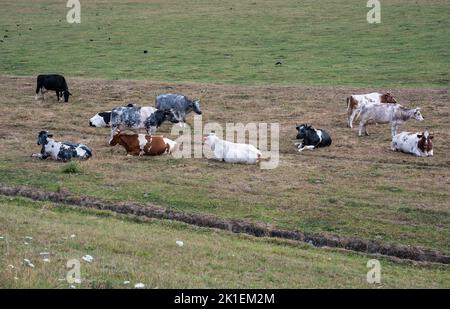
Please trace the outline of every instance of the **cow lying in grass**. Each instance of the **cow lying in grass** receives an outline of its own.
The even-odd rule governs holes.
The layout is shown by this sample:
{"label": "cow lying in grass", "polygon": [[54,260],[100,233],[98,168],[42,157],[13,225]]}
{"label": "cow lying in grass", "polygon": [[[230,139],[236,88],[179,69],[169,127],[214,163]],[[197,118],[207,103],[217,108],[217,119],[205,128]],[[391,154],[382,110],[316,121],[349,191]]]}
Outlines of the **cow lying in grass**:
{"label": "cow lying in grass", "polygon": [[[89,121],[89,125],[92,127],[102,128],[107,127],[109,127],[111,122],[111,111],[103,111],[105,112],[100,112],[91,117]],[[137,105],[131,103],[126,106],[128,107],[132,107]]]}
{"label": "cow lying in grass", "polygon": [[110,142],[110,146],[114,146],[118,144],[124,147],[127,152],[127,156],[141,156],[145,155],[152,156],[167,154],[171,154],[175,150],[176,146],[176,142],[161,136],[156,136],[141,134],[127,134],[118,132],[120,133],[115,134]]}
{"label": "cow lying in grass", "polygon": [[392,140],[391,147],[392,151],[399,151],[421,157],[433,156],[433,142],[432,144],[433,135],[430,135],[428,131],[423,132],[418,132],[414,133],[408,132],[403,132],[394,136]]}
{"label": "cow lying in grass", "polygon": [[303,141],[299,143],[295,143],[299,153],[305,149],[312,150],[318,147],[326,147],[331,145],[332,140],[329,134],[323,130],[314,128],[305,124],[297,125],[296,128],[298,133],[297,134],[296,139]]}
{"label": "cow lying in grass", "polygon": [[261,159],[261,152],[257,148],[252,145],[239,143],[234,143],[220,139],[214,134],[211,134],[204,138],[206,144],[210,147],[214,154],[215,159],[218,160],[229,163],[233,163],[254,164],[259,163]]}
{"label": "cow lying in grass", "polygon": [[57,142],[52,139],[53,135],[48,133],[48,131],[41,131],[38,136],[37,144],[41,146],[41,152],[36,154],[32,154],[32,157],[38,158],[43,160],[51,157],[52,159],[65,162],[74,159],[86,160],[92,157],[92,150],[88,146],[81,144],[77,144],[65,142]]}
{"label": "cow lying in grass", "polygon": [[367,125],[371,122],[382,124],[387,124],[388,122],[391,126],[391,133],[393,138],[397,133],[398,126],[404,122],[410,119],[414,119],[418,121],[423,121],[424,119],[421,113],[419,108],[408,109],[398,104],[387,104],[375,103],[373,104],[368,104],[363,107],[361,111],[361,119],[359,129],[359,136],[362,136],[362,132],[364,131],[365,135],[369,135],[367,129]]}

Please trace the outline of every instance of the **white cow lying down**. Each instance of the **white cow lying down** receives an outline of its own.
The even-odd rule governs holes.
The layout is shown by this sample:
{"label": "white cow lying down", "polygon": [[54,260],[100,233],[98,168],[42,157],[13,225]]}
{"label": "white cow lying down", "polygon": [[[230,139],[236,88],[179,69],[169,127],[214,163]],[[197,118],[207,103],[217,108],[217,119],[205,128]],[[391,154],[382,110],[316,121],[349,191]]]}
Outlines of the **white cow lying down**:
{"label": "white cow lying down", "polygon": [[403,132],[394,136],[392,140],[391,147],[392,151],[399,151],[412,154],[416,156],[423,157],[433,156],[433,144],[432,142],[433,136],[427,131],[423,132],[417,132],[413,133],[409,132]]}
{"label": "white cow lying down", "polygon": [[259,163],[262,154],[257,148],[252,145],[239,143],[234,143],[220,139],[214,134],[211,134],[204,138],[206,143],[210,147],[214,154],[215,159],[229,163],[235,163],[254,164]]}

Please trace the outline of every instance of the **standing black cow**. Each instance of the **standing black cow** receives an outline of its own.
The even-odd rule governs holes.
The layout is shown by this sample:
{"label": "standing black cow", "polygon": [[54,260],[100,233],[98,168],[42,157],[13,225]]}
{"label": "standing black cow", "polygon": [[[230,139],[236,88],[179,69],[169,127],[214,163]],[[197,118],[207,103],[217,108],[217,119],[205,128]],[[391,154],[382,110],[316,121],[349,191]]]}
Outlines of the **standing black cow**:
{"label": "standing black cow", "polygon": [[44,93],[50,90],[56,91],[58,102],[64,97],[64,102],[68,102],[70,94],[72,95],[69,91],[65,78],[61,75],[40,75],[37,77],[37,81],[36,94],[35,98],[37,101],[39,92],[41,93],[43,100],[44,98]]}
{"label": "standing black cow", "polygon": [[323,130],[319,129],[316,129],[309,125],[304,124],[302,125],[297,125],[296,128],[298,132],[296,138],[303,141],[300,143],[295,143],[296,146],[298,146],[298,153],[306,149],[312,150],[318,147],[322,147],[331,146],[332,140],[329,134]]}

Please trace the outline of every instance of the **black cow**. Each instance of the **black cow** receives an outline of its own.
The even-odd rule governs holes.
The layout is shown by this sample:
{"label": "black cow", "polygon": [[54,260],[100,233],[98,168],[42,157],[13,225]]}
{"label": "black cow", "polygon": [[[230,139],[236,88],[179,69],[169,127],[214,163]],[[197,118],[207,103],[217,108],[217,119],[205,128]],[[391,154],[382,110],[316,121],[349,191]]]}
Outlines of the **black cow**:
{"label": "black cow", "polygon": [[296,128],[298,132],[296,138],[303,141],[300,143],[294,143],[297,147],[299,153],[305,149],[313,150],[317,147],[326,147],[331,145],[332,140],[329,134],[323,130],[314,128],[305,124],[297,125]]}
{"label": "black cow", "polygon": [[44,93],[51,90],[56,92],[58,101],[60,101],[64,96],[64,102],[68,102],[70,94],[72,95],[69,91],[65,78],[61,75],[40,75],[37,77],[37,81],[36,94],[35,98],[37,101],[39,92],[41,93],[43,100],[44,98]]}

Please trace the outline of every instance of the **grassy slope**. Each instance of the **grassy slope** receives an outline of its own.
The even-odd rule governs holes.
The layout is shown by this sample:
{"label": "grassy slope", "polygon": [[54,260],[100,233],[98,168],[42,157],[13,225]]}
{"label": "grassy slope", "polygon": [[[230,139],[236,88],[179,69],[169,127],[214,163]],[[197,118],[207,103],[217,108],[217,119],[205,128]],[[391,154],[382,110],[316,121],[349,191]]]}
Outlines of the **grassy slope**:
{"label": "grassy slope", "polygon": [[[204,229],[166,221],[155,221],[140,223],[121,217],[112,216],[104,212],[81,211],[54,204],[35,202],[21,198],[8,198],[0,196],[0,236],[5,237],[0,242],[0,288],[67,288],[69,283],[58,280],[66,275],[65,263],[70,259],[79,259],[87,253],[95,257],[92,264],[81,262],[82,287],[122,288],[125,280],[131,281],[130,287],[137,282],[144,282],[148,288],[187,288],[220,287],[235,288],[352,287],[374,287],[366,283],[366,263],[371,258],[353,254],[313,248],[306,245],[301,246],[288,242],[260,239]],[[448,287],[450,283],[450,273],[447,266],[418,266],[398,264],[381,259],[382,271],[382,287]],[[21,265],[24,258],[30,259],[36,266],[33,270]],[[50,263],[44,263],[39,252],[50,252]],[[183,240],[185,245],[181,248],[176,246],[175,240]],[[32,236],[33,240],[26,240],[25,236]],[[14,265],[14,270],[7,265]],[[68,236],[77,235],[73,239]]]}
{"label": "grassy slope", "polygon": [[[30,75],[46,72],[60,72],[70,76],[102,77],[112,79],[138,79],[245,84],[289,84],[358,85],[375,87],[414,86],[448,86],[450,63],[449,59],[450,31],[449,23],[450,3],[445,0],[394,0],[382,3],[382,24],[371,25],[366,22],[366,2],[358,0],[307,1],[287,0],[283,1],[267,0],[259,1],[211,0],[89,1],[82,3],[82,24],[72,25],[65,22],[65,3],[58,1],[32,1],[18,0],[3,3],[0,13],[0,50],[0,70],[3,74]],[[282,66],[274,66],[278,60],[284,61]]]}
{"label": "grassy slope", "polygon": [[[63,189],[104,199],[150,202],[187,212],[205,213],[266,223],[283,228],[313,233],[327,233],[413,245],[419,245],[450,252],[450,195],[448,190],[450,170],[449,145],[444,142],[450,138],[448,98],[449,90],[394,90],[400,102],[415,102],[422,107],[426,122],[409,122],[402,126],[402,130],[421,130],[428,128],[435,133],[435,156],[431,158],[419,158],[389,151],[389,129],[383,125],[370,127],[371,137],[358,138],[355,131],[345,128],[344,103],[341,98],[354,89],[308,88],[242,87],[184,84],[170,84],[173,91],[197,96],[203,88],[208,90],[203,102],[205,122],[217,121],[223,125],[231,119],[244,122],[258,121],[281,122],[280,166],[273,170],[261,170],[255,166],[229,165],[204,159],[176,159],[169,157],[145,158],[126,158],[121,147],[110,148],[106,143],[109,129],[96,129],[88,127],[87,123],[94,111],[106,110],[129,101],[145,104],[157,93],[167,91],[168,84],[134,82],[70,79],[70,85],[79,93],[70,104],[57,104],[52,96],[46,103],[34,102],[32,95],[34,79],[28,78],[12,79],[0,78],[7,93],[0,100],[0,104],[7,112],[0,114],[0,153],[0,182],[29,185],[52,190]],[[73,175],[62,173],[63,163],[31,160],[28,155],[39,150],[35,142],[37,132],[41,129],[50,129],[58,140],[81,141],[94,148],[94,157],[91,161],[82,163],[82,173]],[[332,132],[333,147],[300,154],[294,152],[293,142],[296,121],[307,121]],[[164,125],[160,132],[167,136],[170,126]],[[8,112],[8,106],[14,106],[14,112]],[[23,92],[15,91],[20,86]]]}

